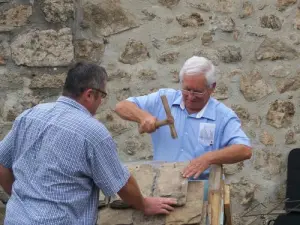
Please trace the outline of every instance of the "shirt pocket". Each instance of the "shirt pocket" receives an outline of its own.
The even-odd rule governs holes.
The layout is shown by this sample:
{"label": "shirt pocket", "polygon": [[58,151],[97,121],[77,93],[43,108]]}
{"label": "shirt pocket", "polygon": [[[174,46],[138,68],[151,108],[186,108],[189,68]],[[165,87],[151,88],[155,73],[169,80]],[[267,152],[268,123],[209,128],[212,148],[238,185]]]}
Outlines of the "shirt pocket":
{"label": "shirt pocket", "polygon": [[210,151],[212,151],[212,146],[210,145],[203,145],[199,143],[198,143],[195,149],[195,153],[194,151],[195,157],[198,157]]}

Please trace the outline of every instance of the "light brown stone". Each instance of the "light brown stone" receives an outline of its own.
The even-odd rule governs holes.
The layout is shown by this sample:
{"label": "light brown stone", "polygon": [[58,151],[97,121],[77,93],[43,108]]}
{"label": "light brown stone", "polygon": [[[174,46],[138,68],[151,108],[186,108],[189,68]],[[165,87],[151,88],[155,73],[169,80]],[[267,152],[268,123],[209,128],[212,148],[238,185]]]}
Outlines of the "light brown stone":
{"label": "light brown stone", "polygon": [[46,21],[56,23],[65,22],[69,19],[72,19],[73,17],[74,11],[74,7],[73,0],[43,0],[40,2],[42,11],[44,12]]}
{"label": "light brown stone", "polygon": [[177,5],[179,5],[177,4],[181,1],[179,0],[158,0],[158,2],[164,6],[169,7],[167,8],[171,8]]}
{"label": "light brown stone", "polygon": [[172,64],[176,62],[177,62],[180,53],[176,51],[165,51],[167,52],[162,52],[158,58],[157,61],[157,63],[162,64]]}
{"label": "light brown stone", "polygon": [[177,45],[182,43],[191,41],[195,39],[197,35],[197,33],[193,32],[186,32],[182,35],[172,36],[173,37],[166,38],[167,43],[173,45]]}
{"label": "light brown stone", "polygon": [[212,61],[215,66],[218,66],[220,62],[218,51],[213,49],[206,49],[200,48],[202,49],[196,49],[193,54],[197,56],[200,56],[205,57],[210,60]]}
{"label": "light brown stone", "polygon": [[272,145],[270,146],[274,145],[274,136],[267,132],[268,131],[263,131],[260,136],[260,142],[264,144],[265,146]]}
{"label": "light brown stone", "polygon": [[187,3],[190,7],[198,9],[203,11],[208,12],[210,11],[210,7],[208,3],[206,1],[192,0],[187,0]]}
{"label": "light brown stone", "polygon": [[232,197],[237,197],[239,201],[239,205],[240,204],[243,206],[248,206],[252,203],[254,199],[254,195],[256,190],[256,185],[254,185],[254,184],[243,177],[237,182],[232,182],[231,185],[231,193]]}
{"label": "light brown stone", "polygon": [[103,0],[99,1],[95,0],[84,0],[82,8],[83,8],[83,20],[80,25],[85,29],[90,29],[90,31],[94,33],[94,35],[99,37],[104,36],[109,36],[115,34],[137,27],[138,25],[134,16],[134,15],[121,7],[120,0]]}
{"label": "light brown stone", "polygon": [[33,77],[29,86],[29,88],[34,89],[61,89],[63,86],[66,78],[66,74],[64,72],[63,74],[49,75],[50,74],[40,75],[42,76],[36,75]]}
{"label": "light brown stone", "polygon": [[300,7],[297,11],[296,16],[294,22],[294,27],[298,30],[300,30]]}
{"label": "light brown stone", "polygon": [[119,101],[125,100],[126,99],[131,96],[132,96],[132,93],[130,87],[124,87],[122,88],[117,91],[116,92],[116,99]]}
{"label": "light brown stone", "polygon": [[32,6],[28,5],[14,5],[14,7],[9,9],[1,14],[0,15],[0,25],[17,26],[22,26],[28,23],[28,20],[29,18],[32,14]]}
{"label": "light brown stone", "polygon": [[249,122],[250,118],[250,114],[246,108],[241,105],[237,104],[232,104],[234,105],[231,105],[232,110],[236,113],[240,120],[242,120],[242,122]]}
{"label": "light brown stone", "polygon": [[295,91],[299,89],[300,87],[300,72],[297,76],[285,78],[277,81],[276,84],[277,88],[279,92],[279,93],[283,93],[289,91]]}
{"label": "light brown stone", "polygon": [[235,24],[234,20],[230,17],[226,16],[227,17],[220,17],[217,23],[218,24],[218,28],[222,30],[224,32],[229,32],[229,33],[234,31],[235,29]]}
{"label": "light brown stone", "polygon": [[165,215],[146,216],[142,213],[143,212],[138,211],[134,211],[133,214],[132,219],[133,217],[133,225],[165,225],[166,217]]}
{"label": "light brown stone", "polygon": [[205,46],[207,46],[213,42],[213,38],[211,33],[209,30],[208,32],[204,32],[201,38],[202,44]]}
{"label": "light brown stone", "polygon": [[204,25],[204,21],[200,14],[198,13],[193,13],[189,15],[181,15],[176,17],[176,19],[181,26],[186,27],[199,27]]}
{"label": "light brown stone", "polygon": [[278,65],[276,66],[271,70],[269,75],[272,77],[281,78],[286,77],[290,75],[292,73],[290,69],[285,67],[281,65]]}
{"label": "light brown stone", "polygon": [[131,74],[126,72],[126,71],[119,69],[111,73],[108,73],[108,80],[110,81],[115,80],[127,82],[131,81]]}
{"label": "light brown stone", "polygon": [[270,85],[264,80],[263,79],[259,71],[255,69],[252,72],[246,75],[242,75],[241,79],[240,80],[240,89],[246,100],[251,101],[256,101],[263,98],[273,92],[273,91]]}
{"label": "light brown stone", "polygon": [[170,71],[170,75],[172,76],[172,82],[175,83],[179,83],[180,82],[179,71],[175,69],[174,69]]}
{"label": "light brown stone", "polygon": [[132,65],[148,59],[149,57],[150,59],[150,55],[147,48],[141,41],[137,41],[133,39],[130,39],[127,43],[124,50],[121,55],[119,59],[119,61],[125,64],[130,64]]}
{"label": "light brown stone", "polygon": [[295,144],[297,142],[295,138],[295,132],[291,130],[288,130],[285,136],[285,144]]}
{"label": "light brown stone", "polygon": [[187,193],[188,181],[187,179],[182,177],[182,172],[186,165],[187,167],[187,163],[181,163],[177,162],[179,163],[168,163],[162,164],[160,168],[159,169],[158,177],[156,178],[154,192],[153,191],[153,196],[167,197],[176,198],[177,200],[177,206],[181,206],[185,205],[186,201]]}
{"label": "light brown stone", "polygon": [[157,78],[157,72],[155,70],[149,69],[144,69],[140,70],[138,75],[139,79],[146,81],[156,80]]}
{"label": "light brown stone", "polygon": [[297,1],[298,0],[277,0],[277,5],[276,5],[279,11],[283,11],[284,10],[291,5],[295,4]]}
{"label": "light brown stone", "polygon": [[184,207],[179,207],[175,209],[175,211],[166,216],[166,225],[182,225],[199,224],[201,221],[202,216],[203,218],[202,211],[204,195],[204,186],[203,182],[199,181],[194,182],[190,181],[188,185],[188,190],[186,203]]}
{"label": "light brown stone", "polygon": [[272,60],[285,59],[290,60],[298,57],[298,52],[294,49],[296,48],[291,47],[277,38],[268,38],[267,36],[256,51],[255,54],[257,60]]}
{"label": "light brown stone", "polygon": [[218,49],[219,57],[224,63],[233,63],[238,62],[242,60],[241,49],[242,48],[231,45],[227,45],[229,46],[225,46]]}
{"label": "light brown stone", "polygon": [[227,84],[222,81],[218,81],[214,92],[212,95],[212,96],[218,100],[224,100],[229,98],[228,89],[228,88]]}
{"label": "light brown stone", "polygon": [[244,165],[244,163],[242,162],[238,162],[240,163],[228,164],[224,164],[223,166],[224,170],[224,174],[227,175],[233,175],[238,173],[243,169]]}
{"label": "light brown stone", "polygon": [[86,39],[82,39],[80,40],[76,40],[74,44],[75,56],[76,59],[79,60],[84,60],[94,62],[96,63],[100,61],[104,53],[105,47],[105,45],[101,39],[100,40],[102,41],[98,41]]}
{"label": "light brown stone", "polygon": [[247,1],[243,2],[241,14],[240,12],[239,17],[241,18],[245,18],[250,17],[253,13],[254,10],[253,5],[250,1]]}
{"label": "light brown stone", "polygon": [[134,211],[135,210],[129,209],[116,210],[109,208],[105,208],[99,211],[99,220],[97,221],[97,225],[132,225],[133,223],[133,219],[132,215]]}
{"label": "light brown stone", "polygon": [[48,66],[65,66],[69,65],[72,61],[74,57],[74,50],[72,42],[72,34],[70,28],[64,28],[58,31],[50,30],[44,30],[40,31],[36,30],[31,30],[24,34],[20,34],[16,39],[11,45],[12,53],[12,58],[17,65],[21,65],[41,67]]}
{"label": "light brown stone", "polygon": [[282,25],[282,22],[281,21],[277,16],[273,15],[265,15],[260,18],[261,27],[266,28],[270,28],[276,31],[280,30]]}
{"label": "light brown stone", "polygon": [[293,103],[289,101],[275,100],[277,101],[272,102],[268,111],[267,116],[267,124],[268,124],[276,128],[280,128],[288,126],[291,123],[295,113],[295,107]]}
{"label": "light brown stone", "polygon": [[0,41],[0,65],[2,65],[6,64],[6,62],[11,56],[11,52],[10,47],[7,41],[3,40],[4,41]]}
{"label": "light brown stone", "polygon": [[6,72],[2,74],[0,72],[0,89],[1,91],[8,90],[14,90],[21,89],[23,86],[24,82],[23,78],[20,74],[16,73]]}

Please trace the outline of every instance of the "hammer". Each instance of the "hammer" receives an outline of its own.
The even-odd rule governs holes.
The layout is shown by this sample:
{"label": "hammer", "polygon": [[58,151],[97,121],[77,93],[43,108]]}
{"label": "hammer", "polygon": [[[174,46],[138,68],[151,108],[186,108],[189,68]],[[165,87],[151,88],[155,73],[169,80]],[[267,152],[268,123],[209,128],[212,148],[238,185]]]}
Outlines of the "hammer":
{"label": "hammer", "polygon": [[169,125],[172,138],[174,139],[178,137],[177,134],[174,123],[174,119],[171,113],[166,96],[164,95],[162,95],[161,98],[163,104],[167,117],[166,119],[161,121],[157,121],[155,125],[156,127],[157,128],[158,128],[165,125]]}

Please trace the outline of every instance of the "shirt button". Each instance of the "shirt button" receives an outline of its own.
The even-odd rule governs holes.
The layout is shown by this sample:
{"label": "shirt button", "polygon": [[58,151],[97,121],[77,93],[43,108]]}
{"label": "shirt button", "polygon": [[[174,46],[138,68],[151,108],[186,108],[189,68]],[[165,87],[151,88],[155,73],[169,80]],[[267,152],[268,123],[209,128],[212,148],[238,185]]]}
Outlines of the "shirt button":
{"label": "shirt button", "polygon": [[182,152],[185,150],[181,149],[181,153]]}
{"label": "shirt button", "polygon": [[187,131],[186,133],[185,131],[185,135],[188,135]]}

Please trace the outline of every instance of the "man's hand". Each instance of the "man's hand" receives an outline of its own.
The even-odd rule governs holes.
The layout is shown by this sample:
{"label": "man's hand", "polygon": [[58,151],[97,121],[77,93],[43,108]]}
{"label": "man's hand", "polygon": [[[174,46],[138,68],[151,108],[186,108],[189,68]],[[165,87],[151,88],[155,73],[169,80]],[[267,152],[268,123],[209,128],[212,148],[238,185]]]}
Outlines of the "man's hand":
{"label": "man's hand", "polygon": [[157,119],[153,116],[149,114],[147,114],[141,119],[139,129],[140,134],[141,133],[151,133],[155,131],[156,130],[156,126],[155,126]]}
{"label": "man's hand", "polygon": [[207,155],[203,155],[199,157],[190,161],[190,163],[183,171],[183,177],[188,178],[194,176],[194,180],[195,179],[200,176],[201,173],[205,171],[205,170],[209,168],[210,164],[208,158],[205,156]]}
{"label": "man's hand", "polygon": [[176,199],[169,198],[151,197],[147,197],[144,199],[144,203],[145,207],[144,210],[144,214],[148,216],[152,215],[161,214],[168,214],[175,209],[170,205],[172,205],[176,204]]}

